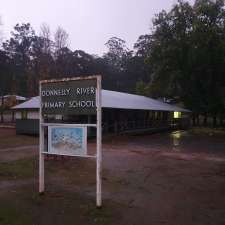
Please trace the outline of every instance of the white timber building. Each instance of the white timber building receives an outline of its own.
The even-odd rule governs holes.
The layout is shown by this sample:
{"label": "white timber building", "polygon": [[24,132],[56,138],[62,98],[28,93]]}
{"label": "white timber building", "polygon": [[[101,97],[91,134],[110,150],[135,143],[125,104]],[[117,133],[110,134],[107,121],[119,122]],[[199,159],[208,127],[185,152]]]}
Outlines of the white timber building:
{"label": "white timber building", "polygon": [[[106,90],[102,90],[102,117],[103,133],[117,133],[135,131],[157,131],[174,128],[184,128],[189,126],[189,118],[190,110],[189,110],[162,102],[148,97],[137,95],[120,92]],[[11,108],[15,111],[16,125],[16,129],[17,133],[30,134],[39,134],[39,117],[40,97],[37,96]],[[82,121],[85,123],[90,122],[88,123],[94,122],[96,116],[76,116],[64,117],[60,115],[56,115],[49,118],[49,122],[63,120],[66,124],[68,121],[74,123]]]}

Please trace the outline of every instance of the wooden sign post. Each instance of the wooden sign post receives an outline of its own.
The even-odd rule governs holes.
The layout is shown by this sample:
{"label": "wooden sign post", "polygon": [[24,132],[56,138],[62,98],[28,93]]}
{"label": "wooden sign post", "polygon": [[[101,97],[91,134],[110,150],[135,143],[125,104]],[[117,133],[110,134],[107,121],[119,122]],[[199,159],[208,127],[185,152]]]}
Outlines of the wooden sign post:
{"label": "wooden sign post", "polygon": [[[101,125],[102,127],[101,93],[101,75],[94,76],[69,78],[57,80],[48,80],[40,81],[40,86],[39,90],[40,94],[40,109],[39,144],[39,193],[43,193],[45,188],[44,181],[44,155],[47,154],[63,155],[83,157],[92,158],[96,158],[96,206],[101,208],[102,204],[101,174],[102,168],[102,132]],[[53,117],[57,115],[67,116],[76,115],[96,115],[96,124],[81,124],[83,123],[76,124],[72,123],[68,124],[62,123],[50,123],[45,121],[45,118],[49,116]],[[87,127],[94,127],[97,129],[96,136],[96,155],[88,155],[86,147],[87,145]],[[45,147],[44,138],[44,128],[48,126],[48,147]]]}

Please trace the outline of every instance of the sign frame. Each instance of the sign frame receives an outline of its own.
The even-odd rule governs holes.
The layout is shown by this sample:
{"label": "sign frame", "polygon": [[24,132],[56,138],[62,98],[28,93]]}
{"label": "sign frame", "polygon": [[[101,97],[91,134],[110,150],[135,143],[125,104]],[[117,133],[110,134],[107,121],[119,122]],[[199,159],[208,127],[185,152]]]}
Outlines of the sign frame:
{"label": "sign frame", "polygon": [[[99,209],[102,205],[102,103],[101,88],[102,90],[101,83],[101,75],[92,75],[94,76],[78,77],[67,78],[59,79],[45,80],[41,80],[39,83],[40,109],[39,107],[39,192],[40,194],[44,193],[45,189],[44,168],[44,159],[45,154],[52,154],[44,151],[44,128],[51,126],[61,126],[72,127],[76,126],[85,127],[96,127],[96,156],[86,155],[73,155],[75,156],[91,158],[96,158],[96,205]],[[53,123],[45,123],[44,118],[42,112],[42,100],[41,96],[42,90],[42,85],[48,83],[66,82],[73,81],[92,80],[96,78],[96,90],[95,94],[96,98],[96,124],[73,124]]]}

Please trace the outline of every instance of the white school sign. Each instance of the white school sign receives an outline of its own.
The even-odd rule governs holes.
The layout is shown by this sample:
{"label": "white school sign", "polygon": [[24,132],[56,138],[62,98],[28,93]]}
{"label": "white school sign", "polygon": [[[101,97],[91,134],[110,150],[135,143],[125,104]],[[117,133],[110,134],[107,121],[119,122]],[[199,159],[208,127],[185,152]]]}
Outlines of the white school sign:
{"label": "white school sign", "polygon": [[41,95],[42,107],[42,114],[52,114],[73,115],[88,115],[97,113],[96,108],[96,100],[97,80],[95,79],[71,80],[67,80],[63,79],[66,81],[56,82],[50,82],[42,83]]}
{"label": "white school sign", "polygon": [[[97,75],[95,76],[68,78],[57,80],[48,80],[40,81],[40,86],[39,90],[41,98],[40,111],[40,122],[39,155],[39,192],[44,193],[44,155],[49,154],[75,156],[91,158],[96,158],[96,203],[97,207],[101,207],[102,204],[101,183],[102,153],[102,133],[101,122],[102,118],[101,105],[101,76]],[[44,120],[50,115],[61,115],[65,116],[72,115],[96,115],[96,124],[49,123]],[[94,127],[97,129],[96,136],[96,155],[88,155],[87,150],[87,127]],[[44,135],[45,127],[48,127],[48,144],[45,146],[44,139]]]}

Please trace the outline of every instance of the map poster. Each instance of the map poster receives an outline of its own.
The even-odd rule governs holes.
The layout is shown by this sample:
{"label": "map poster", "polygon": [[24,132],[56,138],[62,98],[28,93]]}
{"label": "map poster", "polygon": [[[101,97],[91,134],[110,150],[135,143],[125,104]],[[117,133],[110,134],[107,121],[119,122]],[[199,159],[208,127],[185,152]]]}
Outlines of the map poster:
{"label": "map poster", "polygon": [[87,155],[87,128],[85,127],[66,127],[66,125],[64,126],[49,126],[48,129],[48,153],[53,154],[61,155],[78,156],[83,156]]}

